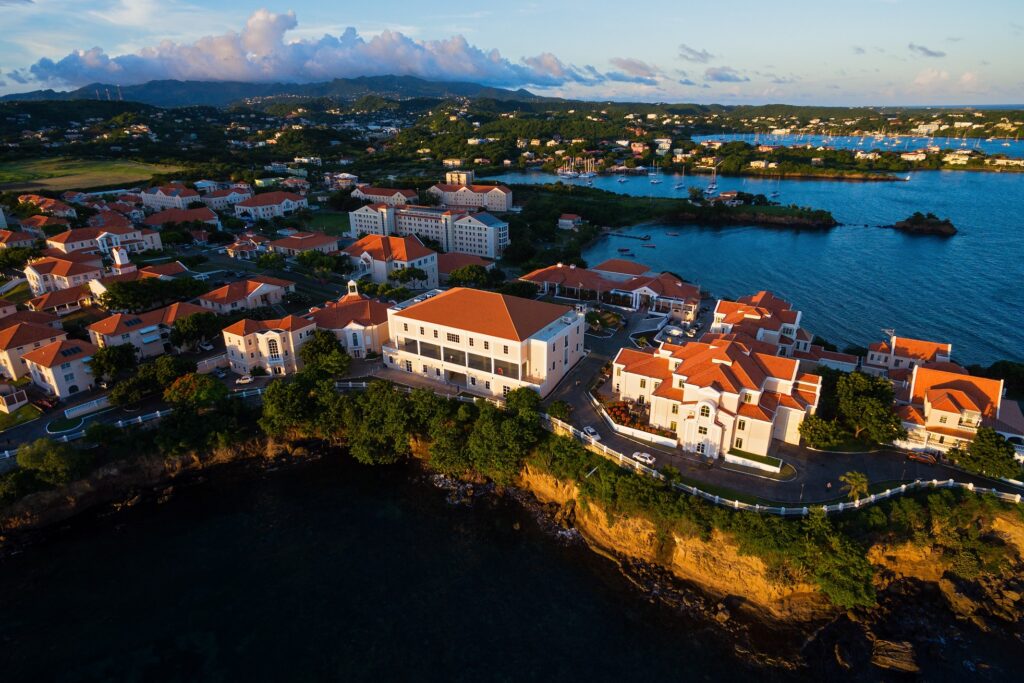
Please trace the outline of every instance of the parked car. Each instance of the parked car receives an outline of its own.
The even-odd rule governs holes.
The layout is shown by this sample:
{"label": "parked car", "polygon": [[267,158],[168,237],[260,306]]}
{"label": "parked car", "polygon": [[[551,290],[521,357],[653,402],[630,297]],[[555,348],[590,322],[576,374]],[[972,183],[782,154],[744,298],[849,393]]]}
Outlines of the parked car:
{"label": "parked car", "polygon": [[200,349],[204,350],[205,351],[210,351],[214,350],[214,347],[211,343],[207,342],[203,342],[198,345]]}
{"label": "parked car", "polygon": [[649,466],[655,464],[655,459],[650,453],[637,451],[632,454],[632,458],[636,461]]}
{"label": "parked car", "polygon": [[602,438],[595,428],[591,426],[587,426],[583,428],[584,434],[596,441],[598,441]]}
{"label": "parked car", "polygon": [[211,375],[212,374],[219,379],[222,379],[226,377],[227,373],[223,368],[217,368],[212,371]]}
{"label": "parked car", "polygon": [[936,457],[932,454],[920,452],[909,452],[907,456],[909,460],[920,462],[925,464],[934,465],[938,462]]}
{"label": "parked car", "polygon": [[253,375],[244,375],[240,377],[235,381],[235,385],[244,385],[251,384],[254,380]]}

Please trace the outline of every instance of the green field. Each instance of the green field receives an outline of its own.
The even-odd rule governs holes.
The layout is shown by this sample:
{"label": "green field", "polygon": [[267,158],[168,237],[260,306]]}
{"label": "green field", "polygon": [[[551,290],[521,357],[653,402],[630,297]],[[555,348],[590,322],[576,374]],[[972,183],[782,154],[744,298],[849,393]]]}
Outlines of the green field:
{"label": "green field", "polygon": [[121,160],[88,160],[56,158],[0,162],[0,190],[21,190],[38,189],[56,191],[113,186],[149,180],[154,174],[178,171],[180,167]]}
{"label": "green field", "polygon": [[322,210],[314,213],[308,225],[309,229],[323,232],[333,236],[340,236],[347,235],[350,228],[348,213],[335,212]]}

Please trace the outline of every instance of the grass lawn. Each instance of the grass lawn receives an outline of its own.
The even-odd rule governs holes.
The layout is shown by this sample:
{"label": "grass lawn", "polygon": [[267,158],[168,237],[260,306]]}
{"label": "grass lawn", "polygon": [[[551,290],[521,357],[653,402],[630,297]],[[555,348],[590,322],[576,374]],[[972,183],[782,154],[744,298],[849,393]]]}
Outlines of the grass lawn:
{"label": "grass lawn", "polygon": [[347,235],[350,228],[349,217],[347,213],[325,211],[321,211],[314,213],[308,225],[309,230],[320,231],[333,236],[338,236]]}
{"label": "grass lawn", "polygon": [[36,418],[41,414],[40,409],[30,403],[23,406],[11,414],[4,413],[0,413],[0,431],[4,431],[18,425]]}
{"label": "grass lawn", "polygon": [[165,165],[143,163],[125,160],[89,160],[57,158],[0,162],[0,190],[39,189],[57,191],[72,189],[85,189],[126,184],[149,180],[154,174],[178,171],[181,167]]}
{"label": "grass lawn", "polygon": [[83,423],[83,418],[81,417],[70,418],[60,417],[48,423],[47,430],[51,433],[64,432],[78,427]]}
{"label": "grass lawn", "polygon": [[24,282],[0,296],[2,298],[16,304],[21,304],[34,296],[32,293],[28,283]]}

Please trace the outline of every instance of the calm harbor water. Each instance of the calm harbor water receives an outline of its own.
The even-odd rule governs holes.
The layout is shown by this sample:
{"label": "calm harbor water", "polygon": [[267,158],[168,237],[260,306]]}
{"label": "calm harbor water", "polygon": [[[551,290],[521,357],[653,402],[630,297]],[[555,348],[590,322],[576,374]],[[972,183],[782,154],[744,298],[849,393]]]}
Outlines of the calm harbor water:
{"label": "calm harbor water", "polygon": [[609,563],[578,544],[568,544],[539,529],[529,514],[513,503],[479,503],[472,508],[447,505],[442,491],[410,481],[405,471],[360,467],[342,457],[268,474],[251,474],[182,488],[164,505],[147,504],[106,518],[77,522],[54,538],[0,561],[0,680],[15,681],[196,680],[676,680],[683,677],[722,681],[767,673],[751,669],[732,654],[731,646],[704,626],[649,603]]}
{"label": "calm harbor water", "polygon": [[921,136],[884,136],[880,139],[870,136],[777,135],[744,133],[694,136],[695,141],[709,140],[742,141],[751,144],[765,144],[787,146],[826,146],[838,149],[860,150],[867,151],[874,150],[894,152],[915,151],[933,145],[950,152],[967,149],[980,151],[990,155],[999,154],[1015,158],[1024,157],[1024,142],[1015,137],[1011,138],[1002,137],[989,140],[985,138],[970,138],[966,140],[940,135],[933,138]]}
{"label": "calm harbor water", "polygon": [[[632,247],[633,258],[659,270],[669,270],[710,290],[713,295],[735,297],[768,288],[802,309],[807,328],[837,343],[865,344],[883,337],[883,328],[895,328],[898,334],[953,342],[954,357],[962,363],[989,363],[999,359],[1024,360],[1024,336],[1020,328],[1024,306],[1024,174],[921,171],[905,182],[847,182],[820,180],[772,180],[744,177],[719,177],[719,189],[768,194],[778,190],[777,202],[828,209],[843,226],[827,231],[807,231],[738,226],[721,228],[650,225],[633,228],[632,232],[651,235],[653,248],[642,248],[638,241],[612,238],[600,240],[582,255],[591,265],[618,254],[618,247]],[[706,187],[709,176],[664,177],[662,184],[652,185],[646,176],[635,176],[620,184],[614,176],[593,178],[595,188],[637,196],[686,197],[688,185]],[[952,238],[910,236],[876,227],[891,224],[919,210],[950,218],[961,232]],[[507,183],[540,183],[556,181],[555,176],[539,173],[510,173],[495,178]]]}

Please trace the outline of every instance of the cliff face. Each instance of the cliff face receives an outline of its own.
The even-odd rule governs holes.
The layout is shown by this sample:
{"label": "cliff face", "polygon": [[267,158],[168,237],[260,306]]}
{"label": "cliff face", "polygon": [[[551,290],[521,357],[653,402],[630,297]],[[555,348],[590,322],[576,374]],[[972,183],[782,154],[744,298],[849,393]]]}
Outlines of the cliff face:
{"label": "cliff face", "polygon": [[[708,539],[673,534],[671,538],[660,538],[653,523],[641,518],[610,518],[603,509],[589,501],[581,501],[577,487],[526,467],[518,483],[543,502],[562,506],[558,517],[573,524],[591,546],[620,556],[660,565],[714,597],[744,604],[776,620],[790,622],[812,622],[841,614],[814,585],[803,583],[788,585],[774,581],[763,562],[757,557],[744,555],[728,536],[716,532]],[[1024,579],[1020,570],[1024,565],[1024,524],[1018,516],[999,516],[992,522],[992,531],[1009,546],[1015,559],[999,575],[984,575],[970,582],[953,578],[950,571],[952,560],[933,547],[922,547],[907,543],[896,545],[880,544],[869,548],[868,557],[876,571],[875,583],[880,594],[890,590],[899,593],[907,583],[935,585],[952,613],[987,631],[997,622],[1019,623],[1024,615]]]}

